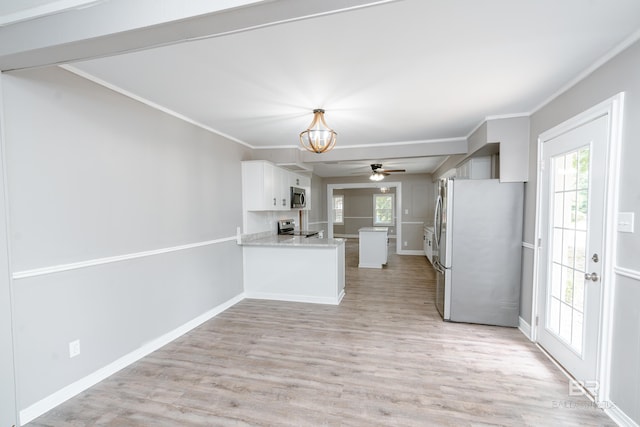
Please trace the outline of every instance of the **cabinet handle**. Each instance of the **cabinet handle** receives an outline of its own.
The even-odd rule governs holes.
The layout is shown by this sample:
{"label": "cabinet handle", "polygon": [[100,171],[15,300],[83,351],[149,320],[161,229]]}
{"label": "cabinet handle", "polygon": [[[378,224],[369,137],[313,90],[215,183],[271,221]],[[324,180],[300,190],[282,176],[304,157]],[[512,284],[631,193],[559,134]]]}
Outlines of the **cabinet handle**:
{"label": "cabinet handle", "polygon": [[277,202],[276,204],[276,198],[274,198],[273,201],[273,206],[276,206]]}
{"label": "cabinet handle", "polygon": [[285,207],[286,207],[286,199],[282,199],[282,206]]}

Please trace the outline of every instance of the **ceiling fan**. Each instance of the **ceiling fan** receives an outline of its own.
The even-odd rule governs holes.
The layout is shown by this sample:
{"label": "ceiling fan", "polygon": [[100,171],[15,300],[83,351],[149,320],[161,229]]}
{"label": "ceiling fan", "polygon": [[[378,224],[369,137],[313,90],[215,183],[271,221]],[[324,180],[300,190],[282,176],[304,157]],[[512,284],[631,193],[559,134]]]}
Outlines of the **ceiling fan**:
{"label": "ceiling fan", "polygon": [[372,173],[369,177],[370,180],[375,181],[381,181],[384,177],[388,176],[392,173],[399,172],[406,172],[406,169],[383,169],[381,164],[377,163],[375,164],[371,164]]}

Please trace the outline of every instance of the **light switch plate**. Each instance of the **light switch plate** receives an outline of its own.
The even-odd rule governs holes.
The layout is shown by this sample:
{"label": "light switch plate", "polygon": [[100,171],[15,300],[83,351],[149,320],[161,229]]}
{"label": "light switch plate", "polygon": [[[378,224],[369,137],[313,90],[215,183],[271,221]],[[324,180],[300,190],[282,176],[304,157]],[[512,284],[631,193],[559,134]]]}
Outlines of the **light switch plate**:
{"label": "light switch plate", "polygon": [[618,212],[618,232],[633,233],[634,231],[634,212]]}

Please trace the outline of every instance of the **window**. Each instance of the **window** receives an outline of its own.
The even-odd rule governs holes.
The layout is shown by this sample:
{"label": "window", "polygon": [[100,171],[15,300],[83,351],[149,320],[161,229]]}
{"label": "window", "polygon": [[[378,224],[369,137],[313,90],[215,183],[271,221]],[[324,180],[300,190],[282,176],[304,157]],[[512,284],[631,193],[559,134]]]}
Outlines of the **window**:
{"label": "window", "polygon": [[374,212],[373,213],[374,219],[373,226],[390,226],[394,224],[394,194],[374,194],[373,199]]}
{"label": "window", "polygon": [[344,195],[333,195],[333,224],[344,224]]}

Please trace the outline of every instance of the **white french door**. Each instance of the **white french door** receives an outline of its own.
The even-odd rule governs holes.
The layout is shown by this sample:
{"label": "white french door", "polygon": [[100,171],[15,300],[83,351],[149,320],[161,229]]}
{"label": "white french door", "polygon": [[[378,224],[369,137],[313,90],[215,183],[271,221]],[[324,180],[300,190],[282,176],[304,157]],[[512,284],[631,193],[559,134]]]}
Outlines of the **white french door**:
{"label": "white french door", "polygon": [[542,159],[540,214],[540,234],[538,312],[538,343],[593,394],[597,392],[598,383],[597,368],[601,322],[603,264],[605,201],[608,143],[609,115],[603,115],[575,128],[541,141]]}

